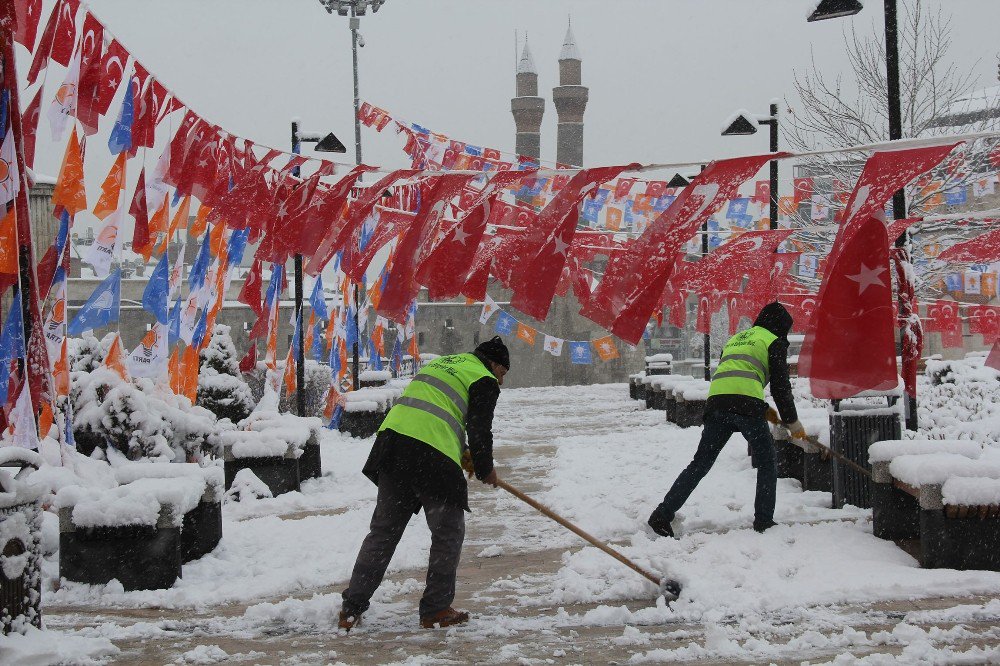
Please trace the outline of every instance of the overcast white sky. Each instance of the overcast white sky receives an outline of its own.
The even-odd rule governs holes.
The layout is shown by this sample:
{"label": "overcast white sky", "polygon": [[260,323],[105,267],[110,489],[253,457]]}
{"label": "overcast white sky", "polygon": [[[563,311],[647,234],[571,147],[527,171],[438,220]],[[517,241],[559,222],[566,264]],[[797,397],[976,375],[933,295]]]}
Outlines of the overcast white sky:
{"label": "overcast white sky", "polygon": [[[587,164],[684,161],[766,151],[766,135],[720,138],[721,121],[740,106],[764,114],[770,98],[791,96],[793,71],[805,67],[813,50],[817,64],[829,73],[848,72],[841,33],[853,23],[859,31],[882,32],[882,1],[866,0],[863,12],[854,18],[808,24],[804,17],[815,0],[389,0],[378,13],[361,18],[366,47],[360,50],[361,97],[442,134],[477,144],[513,151],[514,127],[509,108],[514,86],[515,57],[514,32],[528,33],[539,74],[540,94],[547,98],[541,157],[554,160],[556,116],[550,91],[557,83],[557,59],[570,15],[583,61],[583,83],[591,89],[586,118],[585,157]],[[300,116],[306,129],[332,130],[352,149],[342,160],[353,161],[353,121],[350,35],[346,18],[328,14],[316,0],[90,0],[93,10],[150,70],[198,113],[237,134],[265,144],[287,146],[289,119]],[[996,85],[1000,3],[993,0],[924,0],[933,10],[942,7],[953,15],[953,58],[962,69],[974,69],[981,86]],[[366,163],[400,166],[404,160],[396,134],[362,129]],[[51,145],[43,112],[37,167],[41,173],[55,173],[64,147]],[[51,93],[62,77],[62,69],[54,65]]]}

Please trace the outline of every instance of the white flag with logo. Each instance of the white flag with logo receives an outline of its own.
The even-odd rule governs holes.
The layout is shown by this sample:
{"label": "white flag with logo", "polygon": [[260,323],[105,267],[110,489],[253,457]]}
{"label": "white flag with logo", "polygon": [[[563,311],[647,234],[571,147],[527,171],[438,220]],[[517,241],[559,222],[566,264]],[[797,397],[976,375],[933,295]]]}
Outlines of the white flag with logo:
{"label": "white flag with logo", "polygon": [[142,341],[138,344],[129,356],[126,363],[129,373],[134,377],[158,378],[166,376],[168,368],[168,325],[157,323],[146,334]]}
{"label": "white flag with logo", "polygon": [[39,443],[36,426],[34,409],[32,405],[29,386],[25,385],[21,388],[20,394],[10,415],[10,420],[13,427],[13,442],[15,446],[33,450],[38,450]]}
{"label": "white flag with logo", "polygon": [[197,293],[190,294],[181,312],[181,319],[179,329],[179,334],[181,338],[188,345],[192,344],[194,332],[197,325],[199,309],[197,303]]}
{"label": "white flag with logo", "polygon": [[8,130],[0,148],[0,205],[5,205],[14,199],[19,190],[20,179],[17,165],[14,141],[12,130]]}
{"label": "white flag with logo", "polygon": [[992,195],[995,191],[995,184],[997,179],[996,175],[990,175],[983,178],[973,181],[973,195],[978,198],[983,196]]}
{"label": "white flag with logo", "polygon": [[122,210],[119,208],[104,220],[93,243],[85,251],[84,260],[92,266],[97,277],[103,279],[109,275],[111,266],[116,257],[120,256],[120,252],[124,235],[121,231]]}
{"label": "white flag with logo", "polygon": [[70,118],[76,118],[77,111],[80,65],[80,53],[78,49],[71,60],[62,84],[57,90],[48,110],[48,117],[53,141],[60,142],[63,136]]}
{"label": "white flag with logo", "polygon": [[564,340],[546,334],[544,340],[544,350],[554,356],[561,356],[564,342]]}
{"label": "white flag with logo", "polygon": [[972,295],[977,295],[981,293],[981,280],[982,274],[975,271],[966,271],[964,277],[964,293]]}
{"label": "white flag with logo", "polygon": [[490,295],[486,294],[483,307],[479,320],[481,324],[485,325],[495,312],[499,311],[499,306]]}

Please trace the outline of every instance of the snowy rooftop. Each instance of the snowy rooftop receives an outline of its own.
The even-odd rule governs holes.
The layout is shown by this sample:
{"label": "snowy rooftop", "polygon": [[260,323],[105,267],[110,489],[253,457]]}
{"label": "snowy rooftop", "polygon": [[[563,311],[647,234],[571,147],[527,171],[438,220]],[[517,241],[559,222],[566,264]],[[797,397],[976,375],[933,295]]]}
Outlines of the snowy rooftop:
{"label": "snowy rooftop", "polygon": [[932,124],[936,127],[963,127],[985,122],[990,127],[1000,123],[1000,85],[974,91],[968,95],[958,99],[949,106]]}

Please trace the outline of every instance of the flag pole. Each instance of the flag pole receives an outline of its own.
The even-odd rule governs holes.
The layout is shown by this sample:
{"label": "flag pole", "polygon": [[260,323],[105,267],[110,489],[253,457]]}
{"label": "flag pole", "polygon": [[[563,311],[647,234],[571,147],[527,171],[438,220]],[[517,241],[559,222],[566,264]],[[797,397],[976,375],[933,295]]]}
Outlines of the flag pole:
{"label": "flag pole", "polygon": [[[43,345],[31,345],[33,325],[40,320],[40,313],[29,210],[27,168],[24,160],[23,133],[17,73],[13,42],[13,27],[0,23],[0,39],[2,43],[2,67],[4,87],[9,91],[9,114],[14,142],[19,183],[15,201],[15,210],[19,273],[25,354],[22,378],[30,391],[30,377],[37,375],[40,369],[48,370],[48,357]],[[39,379],[42,384],[42,393],[47,393],[45,378],[42,374]],[[34,415],[36,428],[38,424],[38,412],[36,407]]]}

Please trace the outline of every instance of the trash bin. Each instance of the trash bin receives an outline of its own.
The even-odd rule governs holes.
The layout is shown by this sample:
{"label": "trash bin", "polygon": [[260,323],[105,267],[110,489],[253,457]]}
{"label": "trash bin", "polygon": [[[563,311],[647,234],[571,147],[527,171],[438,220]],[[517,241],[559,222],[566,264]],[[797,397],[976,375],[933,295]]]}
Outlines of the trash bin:
{"label": "trash bin", "polygon": [[673,358],[668,352],[645,357],[645,375],[667,375],[671,374]]}
{"label": "trash bin", "polygon": [[884,397],[888,403],[883,406],[872,404],[859,404],[853,399],[834,402],[830,417],[832,450],[850,460],[869,472],[868,476],[833,458],[833,508],[842,508],[846,503],[862,508],[872,508],[872,485],[868,449],[876,441],[901,439],[901,404],[896,393],[887,393],[876,396],[866,395],[866,397]]}
{"label": "trash bin", "polygon": [[31,472],[39,468],[43,460],[35,453],[21,448],[5,447],[0,453],[0,632],[4,635],[14,632],[23,633],[30,625],[41,629],[41,530],[42,512],[40,499],[43,491],[31,487],[27,482]]}

